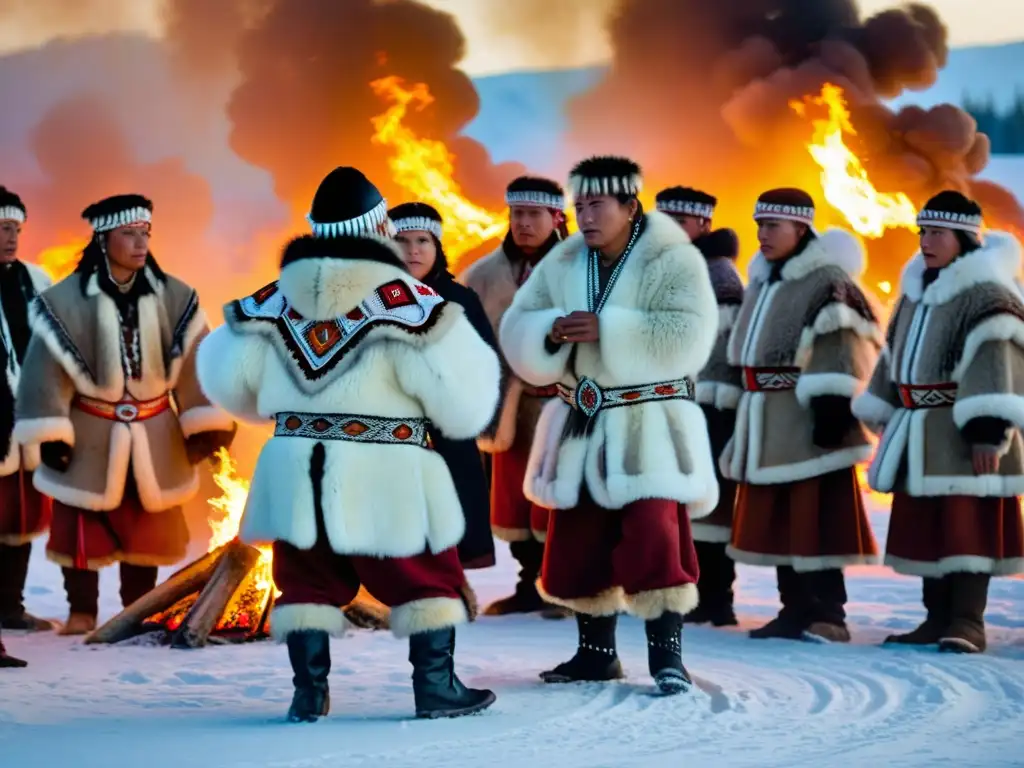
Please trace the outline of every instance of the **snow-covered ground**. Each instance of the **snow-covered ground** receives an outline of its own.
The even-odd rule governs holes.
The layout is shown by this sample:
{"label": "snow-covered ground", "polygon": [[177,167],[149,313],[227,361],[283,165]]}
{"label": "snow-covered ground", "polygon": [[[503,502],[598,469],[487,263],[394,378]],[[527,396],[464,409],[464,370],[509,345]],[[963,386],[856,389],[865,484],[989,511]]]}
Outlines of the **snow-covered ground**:
{"label": "snow-covered ground", "polygon": [[[695,628],[684,631],[685,658],[699,685],[691,694],[672,698],[655,697],[647,673],[642,623],[628,618],[620,623],[620,649],[630,680],[608,685],[543,686],[536,673],[564,659],[574,651],[574,624],[531,617],[483,619],[458,632],[457,666],[465,682],[495,689],[499,702],[483,715],[451,721],[424,722],[411,719],[413,703],[406,644],[384,633],[359,632],[333,643],[332,714],[316,725],[290,725],[283,720],[292,689],[285,649],[270,643],[189,651],[147,647],[88,647],[55,635],[4,634],[11,651],[30,660],[28,669],[0,672],[0,766],[25,765],[95,767],[332,768],[343,766],[479,766],[515,768],[550,761],[562,768],[699,765],[705,760],[728,766],[820,766],[841,759],[855,766],[1024,766],[1021,738],[1024,705],[1024,579],[994,581],[988,610],[990,652],[976,657],[940,655],[931,651],[877,648],[888,631],[912,627],[921,617],[918,582],[877,567],[857,569],[848,576],[853,645],[821,646],[781,641],[751,641],[742,632]],[[772,570],[742,568],[737,603],[745,629],[770,616],[777,608]],[[58,569],[45,561],[37,545],[29,580],[28,607],[39,614],[61,617],[66,609]],[[499,597],[512,584],[516,567],[503,546],[497,568],[472,574],[481,599]],[[101,582],[103,617],[118,610],[116,570],[107,570]],[[884,541],[887,516],[880,510],[872,516],[877,535]]]}

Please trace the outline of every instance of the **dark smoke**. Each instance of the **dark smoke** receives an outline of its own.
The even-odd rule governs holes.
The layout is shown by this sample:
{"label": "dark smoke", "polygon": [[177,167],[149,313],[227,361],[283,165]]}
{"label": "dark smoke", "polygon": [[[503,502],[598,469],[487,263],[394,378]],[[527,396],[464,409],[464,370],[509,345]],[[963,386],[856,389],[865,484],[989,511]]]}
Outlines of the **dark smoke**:
{"label": "dark smoke", "polygon": [[976,193],[983,205],[991,206],[1002,226],[1022,226],[1024,216],[1004,189],[971,179],[988,163],[989,143],[968,114],[950,104],[928,110],[912,107],[893,112],[881,100],[933,85],[948,56],[947,31],[934,10],[917,2],[890,9],[863,21],[854,0],[754,0],[732,3],[719,0],[620,0],[608,24],[615,58],[604,81],[570,105],[570,116],[575,144],[585,150],[632,152],[645,167],[650,185],[685,183],[705,186],[726,199],[724,208],[748,219],[754,196],[767,187],[806,182],[817,170],[801,144],[809,137],[805,123],[790,110],[789,101],[818,93],[826,82],[843,87],[860,140],[855,147],[880,191],[904,191],[918,205],[940,188],[952,187]]}
{"label": "dark smoke", "polygon": [[457,135],[476,114],[480,103],[470,78],[457,68],[465,49],[464,37],[452,16],[408,0],[383,3],[372,0],[269,0],[264,14],[242,33],[237,53],[241,79],[229,102],[228,113],[233,125],[230,144],[241,157],[273,174],[277,194],[299,213],[305,213],[319,180],[335,165],[352,164],[362,168],[393,203],[409,197],[392,183],[384,149],[371,144],[371,118],[388,108],[368,86],[373,80],[390,75],[427,84],[436,101],[428,109],[411,114],[406,123],[423,137],[444,141],[457,156],[456,179],[477,204],[500,205],[504,184],[521,169],[509,164],[493,166],[481,144]]}

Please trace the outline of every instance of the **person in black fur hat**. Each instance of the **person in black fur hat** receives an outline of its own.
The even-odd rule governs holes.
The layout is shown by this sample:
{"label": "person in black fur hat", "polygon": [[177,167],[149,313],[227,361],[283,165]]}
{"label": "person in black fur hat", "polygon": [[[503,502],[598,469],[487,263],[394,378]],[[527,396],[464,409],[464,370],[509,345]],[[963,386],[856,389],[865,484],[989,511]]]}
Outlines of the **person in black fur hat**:
{"label": "person in black fur hat", "polygon": [[670,216],[676,220],[692,241],[711,232],[712,224],[717,198],[703,191],[688,187],[677,186],[661,190],[656,196],[655,201],[657,210]]}
{"label": "person in black fur hat", "polygon": [[[567,608],[546,603],[537,591],[536,582],[541,570],[549,511],[524,496],[524,481],[533,434],[542,408],[558,394],[554,385],[532,386],[509,374],[504,381],[499,419],[477,443],[491,459],[491,527],[496,537],[509,543],[511,553],[521,567],[514,593],[487,606],[484,613],[490,615],[539,612],[544,618],[561,619],[569,615]],[[470,266],[458,279],[479,294],[495,334],[516,292],[547,253],[568,236],[565,221],[565,194],[560,184],[548,178],[523,176],[513,180],[506,189],[506,201],[509,207],[510,227],[502,245]]]}
{"label": "person in black fur hat", "polygon": [[[396,230],[395,238],[402,250],[403,258],[412,276],[437,291],[441,297],[462,307],[467,318],[484,341],[496,352],[497,340],[479,298],[473,290],[456,282],[450,271],[442,242],[442,217],[435,208],[424,203],[413,202],[399,205],[391,209],[388,214]],[[455,482],[466,523],[465,534],[458,547],[460,559],[465,569],[487,568],[495,564],[495,549],[490,527],[489,489],[483,463],[475,439],[452,440],[438,434],[434,440],[434,448],[445,460]],[[475,596],[471,592],[475,612]]]}
{"label": "person in black fur hat", "polygon": [[853,404],[853,411],[882,436],[867,478],[874,489],[893,495],[884,562],[900,574],[921,578],[925,618],[917,627],[887,637],[886,643],[907,646],[930,646],[957,653],[981,653],[987,646],[984,617],[991,578],[1024,572],[1024,526],[1019,498],[1024,489],[1024,310],[1018,278],[1022,265],[1021,246],[1013,234],[985,229],[981,206],[958,191],[946,190],[931,198],[919,213],[920,249],[903,269],[899,300],[889,322],[887,354],[880,358],[866,390]]}
{"label": "person in black fur hat", "polygon": [[140,195],[117,195],[91,205],[82,213],[94,232],[74,273],[42,294],[32,306],[32,339],[27,350],[18,389],[15,436],[21,443],[39,445],[42,464],[34,474],[35,489],[55,499],[46,556],[62,566],[71,612],[62,634],[85,634],[96,627],[100,568],[119,561],[122,604],[129,605],[155,587],[159,566],[176,564],[186,554],[189,536],[181,506],[199,491],[198,464],[232,442],[236,425],[229,415],[211,404],[199,387],[195,369],[195,348],[209,329],[195,289],[162,271],[149,250],[152,203]]}
{"label": "person in black fur hat", "polygon": [[863,424],[850,412],[851,398],[863,388],[882,344],[878,304],[859,281],[865,267],[864,247],[853,234],[836,228],[819,236],[814,229],[815,202],[803,189],[773,189],[761,195],[754,209],[760,251],[751,262],[747,289],[728,342],[727,360],[742,377],[735,430],[720,459],[721,474],[738,485],[729,555],[739,563],[776,567],[781,608],[776,618],[749,633],[751,637],[848,643],[844,566],[877,562],[877,548],[868,520],[855,466],[870,457],[872,446]]}
{"label": "person in black fur hat", "polygon": [[617,613],[626,612],[644,620],[648,644],[648,670],[662,693],[673,694],[688,690],[692,683],[681,656],[682,617],[698,604],[698,567],[688,518],[708,515],[717,503],[718,491],[704,417],[696,403],[694,378],[706,364],[717,336],[717,310],[705,259],[671,218],[659,212],[645,213],[637,196],[643,183],[639,166],[626,157],[592,157],[577,164],[570,176],[580,234],[564,241],[538,265],[512,302],[501,323],[499,339],[510,366],[521,379],[535,386],[557,383],[559,399],[546,406],[538,423],[526,475],[526,495],[551,510],[539,588],[546,599],[574,611],[579,635],[574,657],[540,674],[547,683],[613,680],[624,675],[616,646]]}
{"label": "person in black fur hat", "polygon": [[45,532],[49,526],[52,502],[33,488],[31,476],[39,461],[38,449],[19,445],[12,437],[15,415],[15,395],[31,332],[29,321],[29,307],[34,298],[48,288],[52,282],[46,272],[38,266],[20,261],[18,255],[20,234],[27,218],[26,207],[18,195],[0,185],[0,361],[3,365],[5,397],[0,405],[0,437],[5,441],[0,456],[0,628],[32,631],[53,629],[53,623],[25,612],[23,597],[33,539]]}
{"label": "person in black fur hat", "polygon": [[[738,255],[739,243],[736,233],[730,229],[720,229],[697,237],[693,243],[705,257],[718,306],[718,336],[708,363],[698,376],[696,396],[707,421],[712,450],[716,459],[721,455],[735,428],[736,410],[742,390],[739,369],[729,364],[727,352],[729,336],[742,303],[744,286],[734,263]],[[720,490],[718,506],[709,516],[693,522],[691,526],[700,568],[698,583],[700,604],[685,617],[688,623],[711,623],[716,627],[737,625],[733,604],[734,598],[735,565],[725,550],[730,539],[737,484],[717,472]]]}
{"label": "person in black fur hat", "polygon": [[456,548],[466,533],[459,497],[445,460],[430,446],[435,434],[449,440],[472,440],[491,421],[497,404],[500,373],[498,357],[474,329],[462,308],[407,272],[381,192],[355,168],[337,168],[320,183],[309,217],[314,234],[293,239],[284,249],[279,280],[225,307],[226,324],[215,330],[199,349],[199,378],[212,399],[243,420],[275,423],[275,432],[260,453],[240,529],[243,541],[274,544],[273,577],[281,592],[271,615],[272,634],[287,644],[295,685],[289,720],[315,721],[329,712],[330,635],[342,635],[347,620],[338,607],[350,603],[362,586],[391,609],[390,628],[397,637],[408,639],[417,717],[452,717],[480,711],[496,701],[493,692],[466,688],[454,672],[455,626],[466,622],[465,577]]}

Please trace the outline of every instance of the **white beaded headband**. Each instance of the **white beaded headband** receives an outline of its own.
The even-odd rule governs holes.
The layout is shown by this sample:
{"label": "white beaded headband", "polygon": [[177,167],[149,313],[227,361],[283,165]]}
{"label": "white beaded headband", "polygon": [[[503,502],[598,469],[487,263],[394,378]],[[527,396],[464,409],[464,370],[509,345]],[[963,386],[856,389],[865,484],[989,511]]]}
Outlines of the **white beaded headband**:
{"label": "white beaded headband", "polygon": [[548,208],[562,211],[565,207],[565,197],[542,191],[524,190],[506,192],[506,203],[510,206],[527,206]]}
{"label": "white beaded headband", "polygon": [[397,219],[392,219],[392,221],[397,233],[420,230],[429,232],[435,236],[439,241],[442,237],[442,224],[434,219],[423,216],[413,216]]}
{"label": "white beaded headband", "polygon": [[983,224],[983,217],[979,215],[964,214],[945,211],[925,209],[920,212],[916,222],[919,227],[931,226],[963,231],[976,235],[980,234]]}
{"label": "white beaded headband", "polygon": [[637,173],[626,176],[616,176],[599,178],[575,175],[570,177],[570,187],[574,199],[589,196],[609,196],[623,194],[635,196],[641,191],[643,184],[641,176]]}
{"label": "white beaded headband", "polygon": [[712,219],[715,209],[714,205],[707,203],[700,203],[693,201],[675,200],[669,199],[665,200],[656,201],[656,209],[661,212],[688,215],[708,219]]}
{"label": "white beaded headband", "polygon": [[338,222],[318,222],[313,219],[311,213],[307,214],[306,218],[311,227],[313,236],[324,238],[342,236],[353,236],[370,233],[394,236],[395,228],[387,215],[388,208],[387,201],[383,199],[374,208],[358,217]]}
{"label": "white beaded headband", "polygon": [[123,210],[112,214],[91,219],[90,224],[95,232],[107,232],[122,227],[135,226],[150,223],[152,219],[152,211],[142,206]]}
{"label": "white beaded headband", "polygon": [[779,219],[788,220],[813,226],[815,211],[814,207],[785,204],[758,202],[755,207],[754,220],[767,219]]}
{"label": "white beaded headband", "polygon": [[26,221],[25,211],[15,206],[5,206],[0,208],[0,221],[7,220],[12,220],[22,224]]}

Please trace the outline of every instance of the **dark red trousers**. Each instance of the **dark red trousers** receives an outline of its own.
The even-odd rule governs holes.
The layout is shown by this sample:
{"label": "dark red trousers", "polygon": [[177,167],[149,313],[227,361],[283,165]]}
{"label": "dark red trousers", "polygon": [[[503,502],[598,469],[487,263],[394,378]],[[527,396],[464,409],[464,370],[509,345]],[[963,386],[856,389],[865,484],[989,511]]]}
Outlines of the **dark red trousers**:
{"label": "dark red trousers", "polygon": [[615,510],[599,507],[584,489],[577,506],[571,509],[551,511],[540,587],[550,601],[590,615],[608,615],[623,611],[648,619],[657,618],[667,610],[686,613],[697,605],[696,582],[699,576],[698,563],[686,510],[674,500],[642,499]]}
{"label": "dark red trousers", "polygon": [[544,541],[548,524],[549,510],[533,503],[524,494],[524,485],[530,448],[529,444],[523,445],[518,438],[508,451],[492,455],[491,508],[492,531],[497,538],[510,542],[531,540]]}

